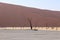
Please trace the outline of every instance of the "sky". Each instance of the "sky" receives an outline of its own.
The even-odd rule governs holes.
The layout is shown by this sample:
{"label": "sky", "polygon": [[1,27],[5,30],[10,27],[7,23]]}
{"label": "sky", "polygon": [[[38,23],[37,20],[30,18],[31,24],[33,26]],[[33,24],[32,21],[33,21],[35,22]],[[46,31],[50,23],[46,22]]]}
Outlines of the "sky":
{"label": "sky", "polygon": [[42,9],[54,10],[55,11],[60,11],[60,0],[0,0],[0,2],[8,3],[13,4],[26,6],[31,7]]}

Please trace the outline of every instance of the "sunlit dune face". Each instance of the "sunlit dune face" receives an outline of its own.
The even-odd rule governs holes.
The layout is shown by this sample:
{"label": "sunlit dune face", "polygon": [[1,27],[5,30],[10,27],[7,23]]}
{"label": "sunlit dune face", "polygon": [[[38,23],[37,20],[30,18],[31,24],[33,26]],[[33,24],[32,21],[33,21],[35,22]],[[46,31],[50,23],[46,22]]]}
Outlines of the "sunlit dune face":
{"label": "sunlit dune face", "polygon": [[[60,27],[53,27],[55,28],[49,27],[33,27],[33,29],[41,30],[45,30],[56,31],[60,31]],[[4,28],[1,27],[0,29],[9,29],[14,30],[18,30],[23,29],[21,30],[32,29],[29,27],[2,27]]]}

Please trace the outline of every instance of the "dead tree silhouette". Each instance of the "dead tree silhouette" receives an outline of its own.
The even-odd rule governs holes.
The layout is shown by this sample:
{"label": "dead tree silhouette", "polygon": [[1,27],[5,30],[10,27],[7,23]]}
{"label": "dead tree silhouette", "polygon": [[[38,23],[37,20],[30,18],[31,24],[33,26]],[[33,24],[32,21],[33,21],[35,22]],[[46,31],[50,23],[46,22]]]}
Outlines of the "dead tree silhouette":
{"label": "dead tree silhouette", "polygon": [[32,29],[32,24],[31,19],[28,18],[28,21],[30,25],[31,31]]}

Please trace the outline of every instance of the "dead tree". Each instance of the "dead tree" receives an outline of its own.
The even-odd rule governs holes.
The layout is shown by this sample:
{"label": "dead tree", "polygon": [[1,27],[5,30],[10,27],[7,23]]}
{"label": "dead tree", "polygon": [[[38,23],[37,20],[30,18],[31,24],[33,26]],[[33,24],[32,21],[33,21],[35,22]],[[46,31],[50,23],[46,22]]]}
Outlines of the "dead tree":
{"label": "dead tree", "polygon": [[31,31],[32,29],[32,24],[31,19],[28,18],[28,21],[30,25]]}

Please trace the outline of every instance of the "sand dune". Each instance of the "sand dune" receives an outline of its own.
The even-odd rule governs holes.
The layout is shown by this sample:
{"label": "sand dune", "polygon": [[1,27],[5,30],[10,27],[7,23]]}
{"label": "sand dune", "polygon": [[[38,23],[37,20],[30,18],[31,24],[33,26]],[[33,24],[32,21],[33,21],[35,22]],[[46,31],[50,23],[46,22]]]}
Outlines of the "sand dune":
{"label": "sand dune", "polygon": [[31,20],[32,27],[33,26],[34,26],[37,27],[35,26],[40,27],[59,27],[60,25],[60,11],[57,11],[45,10],[34,8],[24,7],[26,6],[15,5],[4,3],[0,3],[0,26],[3,27],[30,27],[30,23],[29,20]]}

